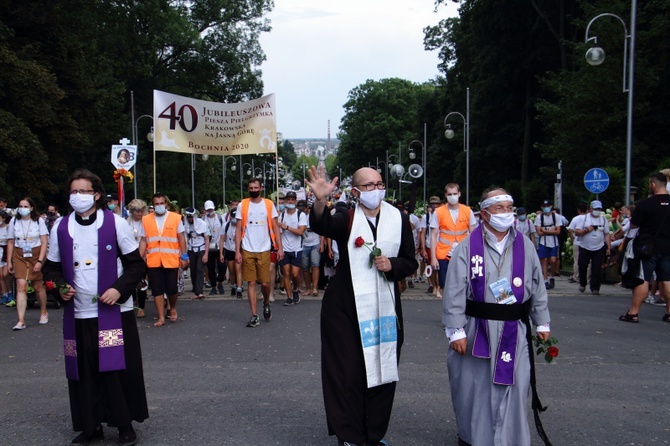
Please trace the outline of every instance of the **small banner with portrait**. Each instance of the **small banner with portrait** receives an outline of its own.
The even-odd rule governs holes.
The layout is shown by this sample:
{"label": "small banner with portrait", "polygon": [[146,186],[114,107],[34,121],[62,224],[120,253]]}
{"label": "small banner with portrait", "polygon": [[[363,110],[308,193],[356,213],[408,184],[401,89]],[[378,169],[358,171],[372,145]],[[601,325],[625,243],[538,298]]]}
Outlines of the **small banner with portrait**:
{"label": "small banner with portrait", "polygon": [[238,103],[217,103],[180,96],[154,89],[154,109],[153,113],[155,137],[154,144],[154,151],[167,151],[207,155],[241,155],[277,152],[275,95],[271,94],[254,100]]}

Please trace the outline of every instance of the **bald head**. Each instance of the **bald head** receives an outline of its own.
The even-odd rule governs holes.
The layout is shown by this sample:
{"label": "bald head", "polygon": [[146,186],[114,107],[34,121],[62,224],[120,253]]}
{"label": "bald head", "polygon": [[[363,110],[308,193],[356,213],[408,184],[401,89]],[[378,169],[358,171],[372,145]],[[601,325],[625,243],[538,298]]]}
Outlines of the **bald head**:
{"label": "bald head", "polygon": [[354,174],[352,178],[354,186],[361,185],[369,183],[377,183],[382,181],[381,175],[374,169],[366,167],[358,169]]}

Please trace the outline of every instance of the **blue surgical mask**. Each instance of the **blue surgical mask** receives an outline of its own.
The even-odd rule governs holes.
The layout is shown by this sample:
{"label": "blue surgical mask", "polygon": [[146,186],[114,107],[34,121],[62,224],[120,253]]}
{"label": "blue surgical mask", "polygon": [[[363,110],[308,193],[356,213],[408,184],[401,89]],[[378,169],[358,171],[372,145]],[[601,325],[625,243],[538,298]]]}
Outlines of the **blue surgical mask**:
{"label": "blue surgical mask", "polygon": [[286,209],[287,209],[291,210],[296,208],[296,204],[286,204]]}
{"label": "blue surgical mask", "polygon": [[285,209],[286,205],[284,204],[278,204],[278,209],[279,211],[283,211]]}
{"label": "blue surgical mask", "polygon": [[518,220],[522,222],[526,220],[527,219],[527,215],[519,215],[518,218]]}
{"label": "blue surgical mask", "polygon": [[552,209],[550,208],[552,207],[543,207],[542,209],[544,213],[550,213]]}
{"label": "blue surgical mask", "polygon": [[155,206],[154,210],[156,214],[161,215],[165,214],[166,210],[166,206],[164,205],[158,205],[156,206]]}
{"label": "blue surgical mask", "polygon": [[112,203],[108,203],[107,205],[108,209],[112,211],[116,208],[116,204]]}
{"label": "blue surgical mask", "polygon": [[19,214],[23,217],[29,216],[31,212],[32,211],[28,208],[19,208],[18,211]]}

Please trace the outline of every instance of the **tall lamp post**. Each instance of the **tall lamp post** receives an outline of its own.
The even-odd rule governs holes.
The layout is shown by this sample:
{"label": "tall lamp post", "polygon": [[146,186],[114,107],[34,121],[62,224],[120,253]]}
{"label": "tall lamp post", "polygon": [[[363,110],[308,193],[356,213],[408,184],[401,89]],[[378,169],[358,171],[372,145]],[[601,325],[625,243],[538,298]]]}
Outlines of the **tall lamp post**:
{"label": "tall lamp post", "polygon": [[[627,207],[630,203],[631,178],[632,142],[632,133],[634,70],[635,41],[636,31],[636,8],[637,0],[631,0],[630,34],[623,19],[617,15],[610,13],[602,13],[591,19],[587,27],[585,35],[585,43],[592,42],[592,47],[585,53],[586,60],[590,65],[597,66],[603,63],[605,58],[605,53],[603,49],[597,45],[597,36],[589,37],[589,31],[592,24],[598,19],[606,16],[613,17],[619,20],[624,28],[624,47],[623,70],[623,92],[628,94],[627,119],[626,154],[626,178],[625,203]],[[625,65],[628,61],[628,67]]]}
{"label": "tall lamp post", "polygon": [[[140,116],[135,120],[133,130],[133,145],[138,146],[138,125],[140,120],[144,118],[150,118],[153,124],[153,118],[151,115],[145,114]],[[137,161],[133,167],[133,175],[135,176],[134,187],[134,196],[136,199],[138,194],[137,189]],[[153,142],[154,138],[154,131],[152,125],[150,131],[146,136],[147,141]],[[154,194],[155,192],[155,177],[154,179]]]}
{"label": "tall lamp post", "polygon": [[303,162],[302,164],[301,162],[301,166],[303,173],[303,180],[302,184],[304,187],[306,176],[306,169],[308,166],[308,164]]}
{"label": "tall lamp post", "polygon": [[245,165],[247,169],[246,174],[247,176],[251,176],[251,171],[252,165],[248,163],[242,163],[241,160],[242,155],[240,155],[240,195],[241,193],[240,199],[242,199],[243,193],[242,194],[243,188],[243,174],[245,171]]}
{"label": "tall lamp post", "polygon": [[423,201],[425,205],[426,199],[426,157],[425,144],[422,144],[419,140],[415,140],[410,143],[408,148],[409,152],[409,156],[410,160],[414,160],[416,157],[416,152],[419,151],[421,152],[421,167],[422,171],[421,174],[423,177]]}
{"label": "tall lamp post", "polygon": [[226,175],[227,161],[232,159],[233,163],[230,170],[234,172],[237,168],[237,162],[233,156],[222,156],[222,184],[223,196],[222,207],[226,205]]}
{"label": "tall lamp post", "polygon": [[455,115],[459,116],[463,119],[464,139],[464,150],[466,154],[466,205],[469,205],[469,163],[470,141],[470,91],[468,87],[466,90],[466,115],[464,116],[458,112],[451,112],[447,114],[444,120],[444,125],[446,129],[444,134],[447,139],[452,139],[454,136],[454,132],[451,128],[451,125],[447,123],[450,116]]}

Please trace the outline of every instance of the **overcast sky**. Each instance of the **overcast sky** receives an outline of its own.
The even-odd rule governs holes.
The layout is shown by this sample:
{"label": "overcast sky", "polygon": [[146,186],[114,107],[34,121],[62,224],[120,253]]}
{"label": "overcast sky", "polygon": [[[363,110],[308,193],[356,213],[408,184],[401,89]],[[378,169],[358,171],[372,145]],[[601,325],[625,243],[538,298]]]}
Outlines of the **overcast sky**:
{"label": "overcast sky", "polygon": [[434,13],[434,0],[275,0],[275,9],[269,16],[273,30],[261,36],[261,44],[268,60],[261,66],[266,94],[276,93],[278,131],[283,133],[283,138],[325,138],[327,134],[327,122],[331,121],[331,136],[336,137],[349,91],[369,79],[376,80],[393,77],[403,78],[415,82],[423,82],[437,77],[438,52],[428,52],[423,49],[423,27],[437,24],[444,17],[457,15],[458,4],[450,2]]}

